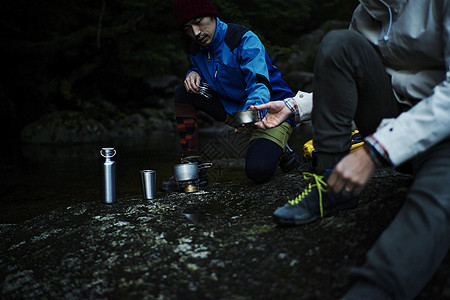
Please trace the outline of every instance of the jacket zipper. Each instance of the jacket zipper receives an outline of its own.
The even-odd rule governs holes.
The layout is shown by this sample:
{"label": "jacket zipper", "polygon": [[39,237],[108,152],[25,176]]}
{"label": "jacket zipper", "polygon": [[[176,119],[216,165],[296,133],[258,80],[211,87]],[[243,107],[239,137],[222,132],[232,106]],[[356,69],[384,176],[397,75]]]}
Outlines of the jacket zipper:
{"label": "jacket zipper", "polygon": [[[217,78],[218,71],[218,67],[216,64],[214,72],[214,79],[216,80]],[[211,55],[209,50],[207,53],[208,59],[208,63],[209,63],[211,59]],[[217,84],[217,80],[215,83],[215,86],[218,88],[216,89],[220,89],[219,84]]]}

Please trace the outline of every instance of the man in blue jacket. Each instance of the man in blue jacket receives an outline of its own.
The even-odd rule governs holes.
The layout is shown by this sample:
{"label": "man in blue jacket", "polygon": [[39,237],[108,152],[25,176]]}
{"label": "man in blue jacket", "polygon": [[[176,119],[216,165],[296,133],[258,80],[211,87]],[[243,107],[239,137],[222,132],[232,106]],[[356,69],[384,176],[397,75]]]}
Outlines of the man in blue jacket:
{"label": "man in blue jacket", "polygon": [[[257,36],[246,27],[234,24],[226,24],[219,19],[216,7],[208,0],[175,0],[173,4],[173,13],[178,26],[193,42],[190,48],[190,68],[184,81],[184,86],[177,87],[175,94],[175,108],[177,125],[182,148],[181,163],[201,162],[198,145],[197,110],[202,110],[215,119],[229,125],[233,123],[233,113],[241,111],[245,111],[252,105],[264,104],[270,101],[293,97],[291,90],[282,78],[279,70],[273,66],[263,45]],[[294,152],[285,152],[287,142],[295,124],[289,119],[276,127],[268,130],[258,129],[252,130],[249,147],[247,152],[245,169],[247,177],[258,183],[265,182],[271,178],[280,164],[284,171],[289,171],[289,162],[296,161]],[[203,98],[199,92],[199,85],[206,82],[213,90],[211,99]],[[162,182],[161,190],[175,191],[180,188],[174,180]],[[206,173],[200,174],[200,186],[207,183]]]}

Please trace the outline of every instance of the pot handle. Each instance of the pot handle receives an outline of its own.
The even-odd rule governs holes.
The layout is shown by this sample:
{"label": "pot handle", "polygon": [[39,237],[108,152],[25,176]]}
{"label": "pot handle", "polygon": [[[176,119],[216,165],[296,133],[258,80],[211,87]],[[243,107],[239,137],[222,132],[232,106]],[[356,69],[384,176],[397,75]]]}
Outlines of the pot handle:
{"label": "pot handle", "polygon": [[204,169],[211,168],[213,165],[214,164],[209,162],[207,163],[203,163],[198,165],[198,169]]}

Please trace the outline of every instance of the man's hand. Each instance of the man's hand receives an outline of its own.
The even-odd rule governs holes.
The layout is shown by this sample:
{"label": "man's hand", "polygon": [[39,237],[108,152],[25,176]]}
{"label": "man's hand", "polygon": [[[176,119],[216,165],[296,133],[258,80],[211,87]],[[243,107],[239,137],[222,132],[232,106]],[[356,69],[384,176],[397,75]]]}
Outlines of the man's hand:
{"label": "man's hand", "polygon": [[186,77],[184,81],[184,85],[187,92],[192,93],[198,93],[198,86],[200,85],[201,79],[200,75],[196,72],[195,71],[191,71]]}
{"label": "man's hand", "polygon": [[336,193],[341,193],[346,196],[359,195],[364,187],[370,179],[376,169],[376,166],[369,154],[364,149],[360,148],[352,152],[343,158],[335,167],[328,180],[329,191]]}
{"label": "man's hand", "polygon": [[255,106],[251,106],[250,109],[264,110],[267,109],[268,111],[264,118],[262,120],[255,123],[256,126],[263,129],[272,128],[277,126],[286,120],[289,116],[293,114],[292,112],[286,105],[283,101],[271,101],[261,105]]}

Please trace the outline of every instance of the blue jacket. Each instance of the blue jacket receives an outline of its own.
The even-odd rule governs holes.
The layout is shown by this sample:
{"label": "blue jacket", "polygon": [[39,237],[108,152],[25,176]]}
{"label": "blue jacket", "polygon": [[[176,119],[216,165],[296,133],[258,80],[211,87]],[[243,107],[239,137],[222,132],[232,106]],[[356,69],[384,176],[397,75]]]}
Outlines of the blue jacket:
{"label": "blue jacket", "polygon": [[226,24],[216,17],[217,21],[215,34],[212,43],[207,47],[203,48],[194,43],[191,46],[190,53],[191,71],[195,71],[217,92],[226,111],[231,114],[235,112],[245,110],[252,104],[258,105],[274,100],[278,100],[293,97],[293,93],[282,78],[279,70],[271,63],[270,59],[257,35],[244,26],[233,24]]}

